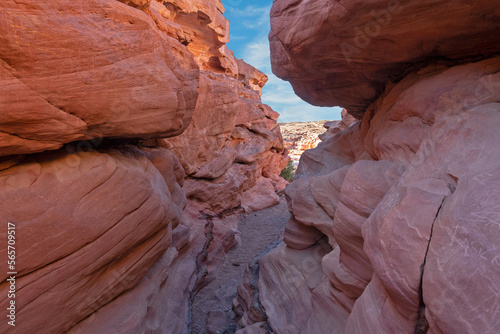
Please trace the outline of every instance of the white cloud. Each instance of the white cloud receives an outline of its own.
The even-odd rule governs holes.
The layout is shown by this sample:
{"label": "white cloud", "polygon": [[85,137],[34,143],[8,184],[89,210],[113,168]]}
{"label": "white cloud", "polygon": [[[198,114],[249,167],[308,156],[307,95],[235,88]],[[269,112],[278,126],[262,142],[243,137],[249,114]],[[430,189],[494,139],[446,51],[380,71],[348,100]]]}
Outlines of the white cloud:
{"label": "white cloud", "polygon": [[245,55],[244,60],[248,63],[262,71],[267,74],[271,72],[270,63],[270,54],[269,43],[267,40],[260,37],[258,37],[255,39],[245,47]]}
{"label": "white cloud", "polygon": [[271,8],[271,6],[258,7],[251,5],[242,9],[231,7],[229,8],[232,15],[239,18],[239,24],[249,29],[262,29],[264,26],[268,31],[270,26],[269,19],[269,15]]}
{"label": "white cloud", "polygon": [[[271,69],[270,52],[268,37],[270,26],[269,18],[270,6],[260,7],[250,5],[243,9],[239,9],[234,7],[229,8],[233,17],[238,17],[238,23],[249,29],[255,31],[254,36],[244,48],[244,54],[243,59],[248,63],[265,73],[270,78],[263,90],[262,99],[264,103],[268,104],[281,115],[278,121],[283,122],[326,120],[340,119],[341,108],[323,108],[313,106],[303,101],[294,93],[293,89],[289,83],[280,79],[273,74]],[[235,38],[233,36],[233,41],[237,41],[239,36]]]}

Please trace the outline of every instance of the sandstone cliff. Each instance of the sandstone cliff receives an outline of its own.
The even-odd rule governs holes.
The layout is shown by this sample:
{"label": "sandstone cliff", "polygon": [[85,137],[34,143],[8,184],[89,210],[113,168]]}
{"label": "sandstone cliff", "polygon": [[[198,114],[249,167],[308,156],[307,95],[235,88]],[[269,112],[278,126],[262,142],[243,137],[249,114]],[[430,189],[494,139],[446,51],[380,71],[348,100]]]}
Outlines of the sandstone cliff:
{"label": "sandstone cliff", "polygon": [[[277,121],[278,114],[260,101],[260,90],[267,80],[264,74],[234,57],[225,45],[228,41],[228,24],[221,1],[92,0],[80,2],[7,0],[0,3],[0,219],[4,226],[10,221],[16,225],[16,264],[11,270],[2,264],[3,281],[0,285],[0,305],[7,305],[9,284],[5,280],[7,271],[16,272],[16,328],[0,323],[0,333],[184,333],[188,332],[190,297],[210,276],[213,266],[237,242],[236,217],[225,217],[235,209],[256,210],[279,202],[275,192],[286,184],[278,175],[287,161]],[[7,229],[1,228],[0,238],[7,241]],[[7,245],[2,241],[0,251],[7,254]],[[6,320],[6,307],[1,316]]]}
{"label": "sandstone cliff", "polygon": [[280,130],[281,128],[285,148],[288,150],[288,154],[293,161],[293,165],[297,166],[303,152],[311,148],[315,148],[320,141],[319,135],[325,132],[327,130],[324,126],[327,121],[317,121],[313,122],[302,122],[280,123]]}
{"label": "sandstone cliff", "polygon": [[294,180],[285,191],[292,216],[287,225],[283,243],[259,260],[259,272],[250,284],[242,284],[235,304],[241,315],[242,333],[311,333],[498,333],[500,329],[500,263],[499,226],[500,152],[497,144],[500,139],[500,42],[500,5],[498,1],[419,1],[308,1],[276,0],[271,15],[272,30],[270,36],[274,72],[291,83],[302,98],[319,105],[340,105],[360,119],[347,129],[327,138],[315,148],[304,152]]}
{"label": "sandstone cliff", "polygon": [[321,140],[325,140],[326,138],[346,129],[354,122],[355,118],[344,109],[341,114],[342,119],[333,121],[294,122],[288,123],[279,123],[282,134],[284,146],[288,151],[288,155],[293,161],[294,166],[298,165],[301,156],[305,151],[316,147]]}

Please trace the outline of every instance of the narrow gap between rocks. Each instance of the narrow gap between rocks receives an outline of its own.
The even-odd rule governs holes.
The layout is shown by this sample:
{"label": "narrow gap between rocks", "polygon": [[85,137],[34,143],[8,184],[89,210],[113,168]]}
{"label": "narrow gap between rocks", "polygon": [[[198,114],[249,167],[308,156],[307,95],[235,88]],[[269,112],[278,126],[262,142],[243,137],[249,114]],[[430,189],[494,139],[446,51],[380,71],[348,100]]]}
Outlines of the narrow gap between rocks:
{"label": "narrow gap between rocks", "polygon": [[424,272],[428,254],[430,247],[434,230],[434,227],[437,219],[439,218],[442,208],[447,197],[444,197],[439,207],[431,227],[429,238],[423,262],[420,268],[420,280],[418,292],[419,297],[419,301],[418,314],[417,321],[415,327],[414,334],[426,334],[428,330],[429,326],[428,322],[425,315],[425,311],[426,307],[423,296],[423,282]]}
{"label": "narrow gap between rocks", "polygon": [[243,277],[244,271],[254,258],[259,254],[270,244],[282,239],[284,228],[290,216],[283,194],[278,205],[248,214],[237,224],[240,235],[241,243],[227,254],[226,259],[219,265],[214,274],[214,280],[193,295],[191,314],[191,334],[233,334],[236,330],[234,319],[235,315],[232,309],[232,303],[237,294],[237,287]]}

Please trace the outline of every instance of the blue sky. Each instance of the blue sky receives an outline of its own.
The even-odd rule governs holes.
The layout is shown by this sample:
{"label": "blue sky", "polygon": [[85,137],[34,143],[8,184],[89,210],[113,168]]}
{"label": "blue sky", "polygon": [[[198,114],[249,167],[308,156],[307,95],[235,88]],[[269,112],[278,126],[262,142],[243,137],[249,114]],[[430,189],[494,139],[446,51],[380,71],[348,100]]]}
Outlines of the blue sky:
{"label": "blue sky", "polygon": [[279,122],[313,121],[318,120],[333,120],[340,119],[340,108],[322,108],[313,106],[303,101],[295,95],[290,84],[276,77],[271,71],[270,54],[268,36],[270,29],[270,20],[269,16],[272,0],[221,0],[226,10],[225,17],[230,20],[230,38],[229,49],[233,50],[237,58],[243,59],[266,74],[270,78],[263,90],[262,100],[280,114]]}

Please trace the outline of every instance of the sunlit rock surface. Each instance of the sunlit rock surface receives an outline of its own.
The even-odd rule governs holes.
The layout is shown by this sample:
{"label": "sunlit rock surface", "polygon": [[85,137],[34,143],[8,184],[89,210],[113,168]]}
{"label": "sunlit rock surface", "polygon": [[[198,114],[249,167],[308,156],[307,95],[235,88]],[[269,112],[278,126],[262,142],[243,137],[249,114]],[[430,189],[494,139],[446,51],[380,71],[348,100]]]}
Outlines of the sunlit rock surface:
{"label": "sunlit rock surface", "polygon": [[280,128],[282,133],[284,145],[288,152],[288,154],[293,161],[293,165],[297,166],[301,156],[305,151],[316,147],[321,141],[334,134],[346,129],[354,122],[355,118],[344,109],[341,114],[342,119],[333,121],[294,122],[288,123],[280,123]]}
{"label": "sunlit rock surface", "polygon": [[145,138],[173,136],[182,133],[189,124],[196,105],[199,70],[191,53],[175,39],[162,32],[150,15],[114,0],[94,0],[76,3],[56,0],[44,3],[32,1],[22,2],[7,0],[0,4],[2,23],[0,27],[0,80],[1,94],[0,107],[2,111],[0,121],[0,156],[37,152],[56,149],[69,142],[80,140],[110,138]]}

